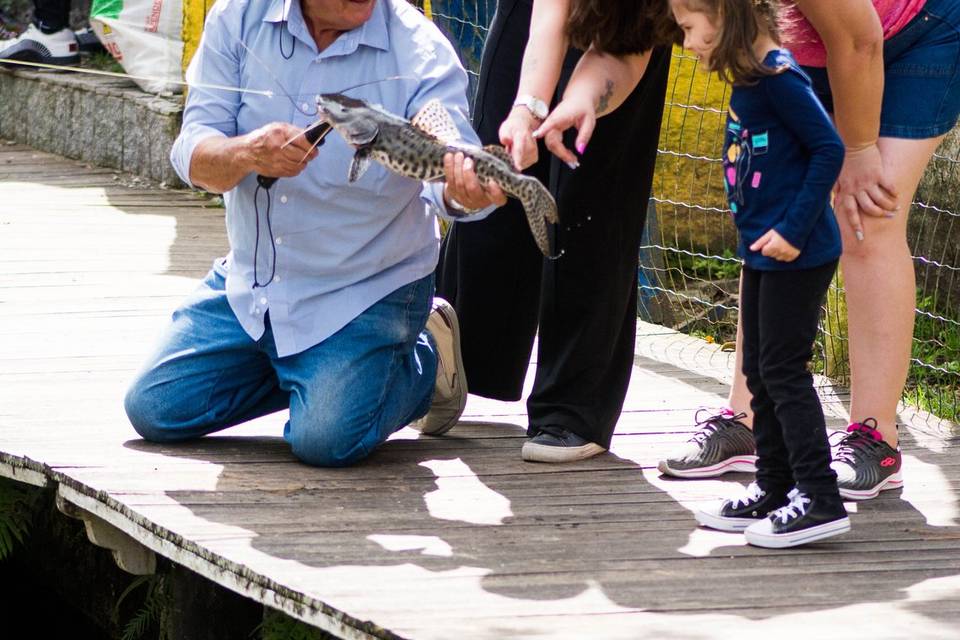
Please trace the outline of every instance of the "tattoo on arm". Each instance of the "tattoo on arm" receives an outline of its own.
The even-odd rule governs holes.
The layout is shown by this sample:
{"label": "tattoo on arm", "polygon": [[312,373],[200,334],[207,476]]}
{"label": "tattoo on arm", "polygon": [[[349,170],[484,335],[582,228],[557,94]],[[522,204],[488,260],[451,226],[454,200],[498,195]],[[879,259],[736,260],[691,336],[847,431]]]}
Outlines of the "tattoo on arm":
{"label": "tattoo on arm", "polygon": [[597,114],[600,115],[608,110],[610,98],[612,97],[614,89],[614,82],[609,79],[606,82],[606,90],[604,94],[600,96],[597,106]]}

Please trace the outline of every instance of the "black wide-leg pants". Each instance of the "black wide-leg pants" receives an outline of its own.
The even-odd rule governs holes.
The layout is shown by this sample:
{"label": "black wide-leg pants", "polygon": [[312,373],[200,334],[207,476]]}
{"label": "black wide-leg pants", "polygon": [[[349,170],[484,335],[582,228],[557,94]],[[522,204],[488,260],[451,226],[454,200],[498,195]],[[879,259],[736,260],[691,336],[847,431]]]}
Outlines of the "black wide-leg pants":
{"label": "black wide-leg pants", "polygon": [[45,33],[54,33],[63,29],[69,26],[69,18],[71,6],[70,0],[34,0],[34,14],[33,23]]}
{"label": "black wide-leg pants", "polygon": [[[637,310],[637,278],[638,252],[653,176],[671,51],[656,49],[642,81],[617,112],[601,118],[577,170],[571,170],[541,146],[539,162],[527,171],[548,185],[558,202],[560,221],[553,229],[554,252],[564,252],[558,260],[545,260],[534,243],[519,202],[513,199],[482,222],[455,222],[443,242],[438,270],[438,295],[452,302],[459,316],[466,373],[471,393],[502,400],[519,400],[535,336],[539,325],[539,345],[535,382],[527,403],[530,430],[556,424],[607,448],[623,404],[633,364]],[[485,45],[473,122],[484,144],[499,143],[498,128],[513,106],[530,22],[531,0],[501,0]],[[561,95],[580,52],[569,52],[557,93]],[[575,132],[568,132],[567,145],[572,148]]]}

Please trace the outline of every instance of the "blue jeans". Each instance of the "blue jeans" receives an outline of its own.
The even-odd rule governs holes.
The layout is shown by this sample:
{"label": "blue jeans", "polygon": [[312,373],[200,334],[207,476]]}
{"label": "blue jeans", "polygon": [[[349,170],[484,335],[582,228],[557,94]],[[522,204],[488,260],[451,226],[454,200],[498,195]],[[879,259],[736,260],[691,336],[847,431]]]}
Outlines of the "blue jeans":
{"label": "blue jeans", "polygon": [[[950,131],[955,125],[960,114],[960,0],[927,0],[923,8],[901,31],[885,41],[883,53],[885,71],[884,88],[882,103],[880,136],[889,138],[924,139],[937,137]],[[811,77],[815,91],[829,112],[833,113],[833,100],[825,68],[803,67]]]}
{"label": "blue jeans", "polygon": [[124,406],[132,425],[143,438],[157,442],[173,442],[199,437],[285,408],[291,411],[283,435],[300,461],[317,466],[347,466],[367,456],[392,433],[427,413],[433,393],[437,366],[435,343],[425,329],[434,287],[432,275],[401,287],[372,306],[335,334],[312,348],[290,356],[278,358],[269,321],[263,337],[254,341],[241,327],[227,302],[224,277],[213,271],[175,313],[158,347],[127,393]]}

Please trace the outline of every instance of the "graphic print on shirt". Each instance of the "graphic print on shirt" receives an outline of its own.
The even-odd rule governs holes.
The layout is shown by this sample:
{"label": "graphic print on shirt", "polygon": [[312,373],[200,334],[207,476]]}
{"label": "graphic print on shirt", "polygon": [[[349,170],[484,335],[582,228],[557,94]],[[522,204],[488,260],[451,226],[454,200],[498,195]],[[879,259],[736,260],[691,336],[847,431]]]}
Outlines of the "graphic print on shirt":
{"label": "graphic print on shirt", "polygon": [[752,189],[758,189],[762,180],[762,172],[751,170],[754,157],[766,153],[769,145],[768,132],[764,132],[753,134],[741,125],[740,119],[732,108],[728,108],[728,115],[725,148],[723,156],[724,184],[731,210],[734,217],[745,204],[744,188],[747,182]]}

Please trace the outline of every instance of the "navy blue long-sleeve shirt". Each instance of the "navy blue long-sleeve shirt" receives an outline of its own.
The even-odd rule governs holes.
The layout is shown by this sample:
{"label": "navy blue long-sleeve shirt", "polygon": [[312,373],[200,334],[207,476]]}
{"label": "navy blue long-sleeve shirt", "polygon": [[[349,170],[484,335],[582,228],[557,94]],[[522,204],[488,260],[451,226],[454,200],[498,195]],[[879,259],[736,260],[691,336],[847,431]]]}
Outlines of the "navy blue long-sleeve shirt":
{"label": "navy blue long-sleeve shirt", "polygon": [[[731,210],[740,235],[739,254],[750,268],[762,270],[804,269],[819,266],[839,257],[841,250],[840,233],[830,202],[830,193],[842,166],[844,147],[827,113],[813,92],[810,80],[786,49],[770,51],[763,64],[779,70],[777,74],[761,77],[753,85],[736,85],[731,94],[723,159],[725,185]],[[772,228],[800,251],[799,257],[791,262],[780,262],[749,249],[750,245]]]}

